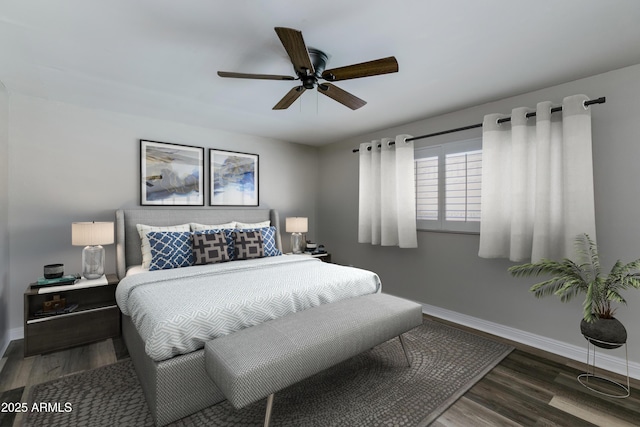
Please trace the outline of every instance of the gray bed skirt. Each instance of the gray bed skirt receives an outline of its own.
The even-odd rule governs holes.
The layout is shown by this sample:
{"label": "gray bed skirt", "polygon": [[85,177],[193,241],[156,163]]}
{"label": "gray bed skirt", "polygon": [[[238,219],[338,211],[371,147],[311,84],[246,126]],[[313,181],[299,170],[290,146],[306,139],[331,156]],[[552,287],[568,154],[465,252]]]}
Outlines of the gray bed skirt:
{"label": "gray bed skirt", "polygon": [[157,363],[147,356],[144,350],[144,344],[128,316],[122,316],[122,330],[123,336],[146,397],[147,403],[157,426],[162,426],[194,413],[224,400],[224,396],[205,371],[204,349],[163,361]]}

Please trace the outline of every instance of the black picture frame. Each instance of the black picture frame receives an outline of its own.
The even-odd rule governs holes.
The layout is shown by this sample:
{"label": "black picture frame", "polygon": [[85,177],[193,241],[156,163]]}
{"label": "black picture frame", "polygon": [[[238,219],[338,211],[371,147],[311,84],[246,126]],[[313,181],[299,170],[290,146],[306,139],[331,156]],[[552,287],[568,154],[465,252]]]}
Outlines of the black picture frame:
{"label": "black picture frame", "polygon": [[205,194],[205,156],[204,148],[186,145],[146,140],[140,139],[140,204],[144,206],[204,206]]}
{"label": "black picture frame", "polygon": [[259,155],[255,154],[214,149],[209,149],[209,206],[259,206]]}

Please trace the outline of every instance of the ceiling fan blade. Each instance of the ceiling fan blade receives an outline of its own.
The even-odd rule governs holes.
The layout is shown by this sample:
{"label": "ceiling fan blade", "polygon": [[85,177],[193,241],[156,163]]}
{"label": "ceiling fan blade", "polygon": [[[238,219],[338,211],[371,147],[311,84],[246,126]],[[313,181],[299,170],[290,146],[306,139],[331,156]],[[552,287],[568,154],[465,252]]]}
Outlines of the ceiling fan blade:
{"label": "ceiling fan blade", "polygon": [[373,76],[390,73],[398,72],[398,64],[396,58],[392,56],[386,58],[365,62],[348,66],[325,70],[322,74],[322,78],[328,81],[337,81],[357,78]]}
{"label": "ceiling fan blade", "polygon": [[303,94],[306,89],[302,86],[298,86],[291,89],[273,108],[273,110],[281,110],[286,109],[290,106]]}
{"label": "ceiling fan blade", "polygon": [[290,76],[279,75],[257,74],[240,73],[232,72],[218,71],[217,73],[219,77],[232,78],[252,79],[275,80],[294,80],[297,78]]}
{"label": "ceiling fan blade", "polygon": [[305,73],[307,69],[309,75],[315,73],[314,68],[310,59],[307,47],[304,41],[301,31],[293,29],[281,27],[275,27],[275,30],[278,36],[293,64],[296,70]]}
{"label": "ceiling fan blade", "polygon": [[366,101],[363,100],[336,86],[329,83],[318,84],[318,92],[323,94],[348,107],[353,110],[360,108],[366,104]]}

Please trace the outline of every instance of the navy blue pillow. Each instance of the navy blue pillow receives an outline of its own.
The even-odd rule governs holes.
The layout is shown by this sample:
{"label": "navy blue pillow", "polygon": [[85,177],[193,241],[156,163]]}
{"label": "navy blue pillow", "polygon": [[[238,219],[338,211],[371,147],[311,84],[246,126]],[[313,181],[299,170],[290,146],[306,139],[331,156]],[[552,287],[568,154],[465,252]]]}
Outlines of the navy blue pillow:
{"label": "navy blue pillow", "polygon": [[192,248],[191,232],[148,232],[147,236],[149,240],[152,258],[149,269],[150,271],[177,268],[194,265],[194,260]]}

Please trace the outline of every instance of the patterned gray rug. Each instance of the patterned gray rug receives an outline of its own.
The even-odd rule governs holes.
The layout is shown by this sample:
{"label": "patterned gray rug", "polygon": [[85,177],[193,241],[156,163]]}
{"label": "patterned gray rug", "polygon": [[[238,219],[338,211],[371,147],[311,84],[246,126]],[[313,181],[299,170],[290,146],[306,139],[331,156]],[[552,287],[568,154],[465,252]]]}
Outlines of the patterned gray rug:
{"label": "patterned gray rug", "polygon": [[[412,360],[412,367],[408,368],[398,338],[394,339],[276,394],[271,426],[424,426],[432,422],[463,394],[511,352],[513,348],[436,322],[425,320],[424,324],[404,335]],[[122,362],[37,385],[31,391],[29,407],[35,402],[58,403],[60,410],[56,412],[29,412],[26,419],[27,426],[152,426],[153,424],[131,361],[127,360]],[[176,422],[171,426],[261,426],[264,418],[265,400],[236,411],[225,401]]]}

